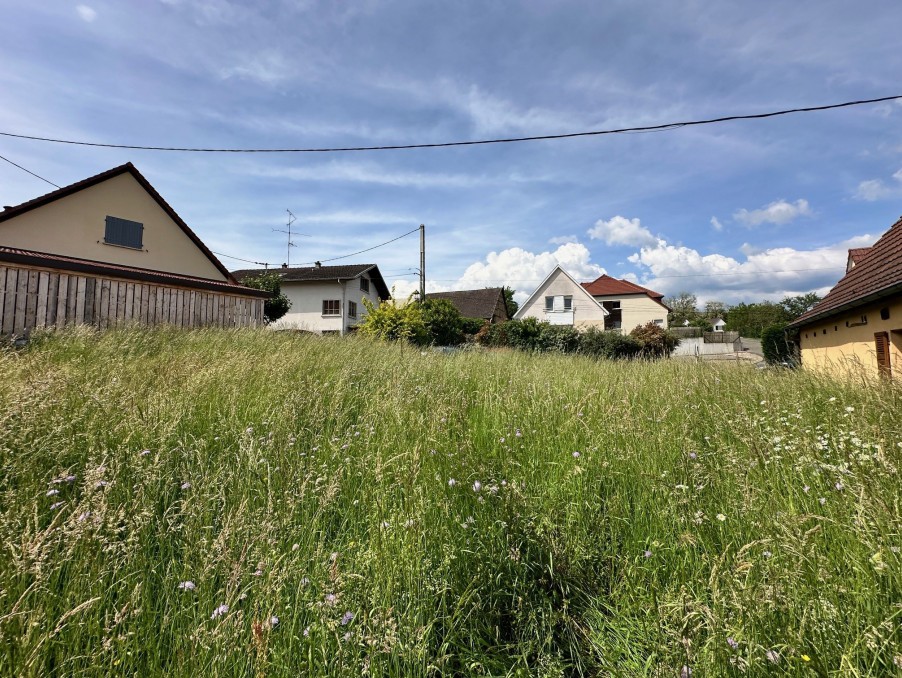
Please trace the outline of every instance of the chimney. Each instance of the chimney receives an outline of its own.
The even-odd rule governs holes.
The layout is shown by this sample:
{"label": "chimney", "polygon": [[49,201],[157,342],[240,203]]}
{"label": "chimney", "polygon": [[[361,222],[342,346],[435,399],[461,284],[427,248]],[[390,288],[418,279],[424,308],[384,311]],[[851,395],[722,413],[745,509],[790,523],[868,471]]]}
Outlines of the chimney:
{"label": "chimney", "polygon": [[315,267],[317,268],[321,268],[322,266],[321,262],[320,261],[316,261],[315,263]]}
{"label": "chimney", "polygon": [[284,263],[280,266],[284,269],[287,269],[288,267],[287,263]]}

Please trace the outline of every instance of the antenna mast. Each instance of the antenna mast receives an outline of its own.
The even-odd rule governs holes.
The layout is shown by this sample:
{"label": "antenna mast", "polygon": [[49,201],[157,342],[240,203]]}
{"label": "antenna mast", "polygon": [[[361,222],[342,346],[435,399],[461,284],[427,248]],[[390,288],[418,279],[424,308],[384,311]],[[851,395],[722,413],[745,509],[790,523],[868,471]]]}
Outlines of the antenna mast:
{"label": "antenna mast", "polygon": [[[296,217],[289,209],[285,209],[288,215],[287,222],[287,230],[283,229],[272,229],[273,231],[285,233],[287,234],[287,247],[286,266],[290,266],[290,254],[291,248],[297,246],[292,240],[292,224],[296,221]],[[298,233],[296,235],[307,237],[312,237],[311,235]]]}

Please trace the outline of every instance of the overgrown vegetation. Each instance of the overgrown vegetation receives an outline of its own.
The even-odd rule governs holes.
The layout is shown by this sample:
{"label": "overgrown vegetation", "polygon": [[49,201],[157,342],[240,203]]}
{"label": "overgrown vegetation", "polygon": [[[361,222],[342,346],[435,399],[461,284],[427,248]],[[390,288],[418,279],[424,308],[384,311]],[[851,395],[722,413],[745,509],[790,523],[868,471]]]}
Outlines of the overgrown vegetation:
{"label": "overgrown vegetation", "polygon": [[349,336],[338,342],[307,335],[245,331],[77,331],[36,340],[26,351],[0,353],[0,675],[280,676],[679,676],[894,675],[902,658],[902,517],[902,391],[881,383],[838,385],[798,371],[765,371],[672,361],[594,361],[581,356],[494,351],[445,354]]}
{"label": "overgrown vegetation", "polygon": [[794,367],[798,365],[798,357],[794,339],[798,332],[788,332],[785,323],[780,323],[766,328],[761,334],[761,345],[763,356],[767,364]]}
{"label": "overgrown vegetation", "polygon": [[777,325],[784,325],[794,320],[812,308],[822,299],[815,293],[786,297],[777,303],[768,301],[752,303],[740,303],[730,307],[718,301],[707,301],[703,311],[699,311],[696,295],[686,292],[682,292],[664,300],[672,310],[669,316],[669,324],[673,327],[691,326],[711,330],[711,322],[718,317],[726,320],[726,330],[739,332],[742,337],[761,338],[767,328]]}

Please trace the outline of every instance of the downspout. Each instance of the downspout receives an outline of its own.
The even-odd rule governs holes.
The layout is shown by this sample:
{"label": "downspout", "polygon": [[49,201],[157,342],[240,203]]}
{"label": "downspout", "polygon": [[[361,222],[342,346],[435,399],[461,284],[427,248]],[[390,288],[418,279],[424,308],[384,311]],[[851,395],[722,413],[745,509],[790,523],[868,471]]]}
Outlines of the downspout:
{"label": "downspout", "polygon": [[341,320],[340,336],[345,336],[345,318],[346,296],[346,286],[343,284],[341,279],[337,279],[337,283],[341,286],[342,290],[341,312],[340,316]]}

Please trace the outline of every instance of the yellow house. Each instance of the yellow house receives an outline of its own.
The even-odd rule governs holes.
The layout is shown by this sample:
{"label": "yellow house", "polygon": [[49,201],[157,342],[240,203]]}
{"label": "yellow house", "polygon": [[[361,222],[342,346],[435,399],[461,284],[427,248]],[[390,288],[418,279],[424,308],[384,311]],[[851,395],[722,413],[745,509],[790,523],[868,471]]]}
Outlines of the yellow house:
{"label": "yellow house", "polygon": [[670,310],[663,302],[663,295],[634,283],[606,275],[603,275],[591,282],[582,284],[595,300],[602,304],[609,314],[605,319],[605,329],[618,329],[627,334],[637,327],[652,323],[666,329],[668,328],[668,314]]}
{"label": "yellow house", "polygon": [[902,219],[899,219],[871,248],[859,248],[849,251],[846,274],[831,290],[819,304],[789,325],[798,331],[802,367],[841,378],[860,376],[902,377]]}
{"label": "yellow house", "polygon": [[262,325],[264,292],[242,286],[132,164],[128,163],[0,212],[0,336],[25,336],[36,327],[83,323],[103,327],[126,322],[149,324],[165,323],[188,327],[214,325],[231,327]]}

